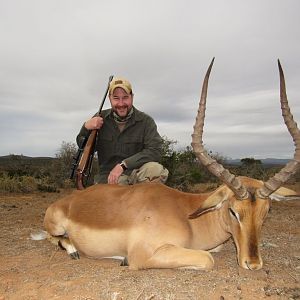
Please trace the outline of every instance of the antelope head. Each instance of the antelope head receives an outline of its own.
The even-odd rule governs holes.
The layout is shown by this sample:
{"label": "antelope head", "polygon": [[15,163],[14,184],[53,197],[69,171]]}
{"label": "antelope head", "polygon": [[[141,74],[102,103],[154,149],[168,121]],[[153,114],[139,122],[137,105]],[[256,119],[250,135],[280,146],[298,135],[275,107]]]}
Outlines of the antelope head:
{"label": "antelope head", "polygon": [[259,249],[259,241],[262,225],[270,206],[270,200],[286,193],[279,193],[284,189],[280,187],[297,172],[300,165],[300,132],[294,120],[289,107],[286,92],[285,81],[283,72],[279,59],[278,62],[280,81],[280,98],[282,114],[285,123],[293,139],[295,146],[294,158],[282,169],[267,181],[263,182],[252,178],[242,177],[238,177],[225,168],[208,154],[204,148],[202,139],[206,105],[208,82],[214,59],[213,59],[208,69],[203,83],[198,112],[192,136],[192,146],[197,158],[207,169],[224,183],[219,189],[204,201],[203,205],[190,216],[190,218],[195,218],[208,211],[214,210],[222,208],[222,217],[226,225],[226,229],[233,237],[237,250],[238,263],[242,267],[246,269],[256,270],[262,267],[262,260]]}

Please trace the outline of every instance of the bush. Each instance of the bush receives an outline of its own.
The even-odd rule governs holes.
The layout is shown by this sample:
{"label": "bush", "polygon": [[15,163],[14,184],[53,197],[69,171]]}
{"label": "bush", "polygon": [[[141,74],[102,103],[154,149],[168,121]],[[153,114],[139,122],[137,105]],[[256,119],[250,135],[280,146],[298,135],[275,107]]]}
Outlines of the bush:
{"label": "bush", "polygon": [[37,179],[36,179],[31,176],[21,176],[20,179],[19,183],[20,187],[20,191],[26,193],[33,192],[37,190]]}
{"label": "bush", "polygon": [[[191,185],[193,184],[210,182],[215,183],[219,182],[218,178],[213,175],[199,162],[194,153],[191,147],[189,146],[182,150],[178,151],[174,151],[174,145],[176,142],[168,140],[164,140],[164,150],[162,159],[162,163],[169,171],[169,175],[167,185],[171,186],[184,191],[188,191]],[[210,153],[211,156],[219,162],[222,163],[224,158],[218,154],[214,155]]]}
{"label": "bush", "polygon": [[6,173],[4,173],[0,178],[0,191],[3,192],[13,192],[17,193],[20,192],[27,193],[32,192],[37,190],[37,179],[34,178],[30,176],[17,176],[11,177]]}
{"label": "bush", "polygon": [[16,177],[10,177],[6,174],[8,173],[4,173],[0,178],[0,191],[3,192],[20,192],[19,183],[19,182]]}

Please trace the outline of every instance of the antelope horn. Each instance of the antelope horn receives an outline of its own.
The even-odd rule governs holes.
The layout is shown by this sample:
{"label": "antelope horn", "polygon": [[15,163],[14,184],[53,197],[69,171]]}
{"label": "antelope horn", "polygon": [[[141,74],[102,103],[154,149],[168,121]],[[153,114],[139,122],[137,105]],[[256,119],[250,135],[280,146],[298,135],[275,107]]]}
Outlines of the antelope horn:
{"label": "antelope horn", "polygon": [[249,195],[247,190],[242,184],[238,177],[232,174],[214,159],[210,157],[204,148],[202,139],[203,133],[204,122],[206,106],[207,91],[209,78],[212,67],[214,62],[214,57],[208,69],[204,79],[198,111],[198,113],[196,117],[196,121],[194,127],[194,131],[192,135],[192,147],[194,152],[196,156],[199,160],[211,173],[217,177],[231,189],[234,193],[237,198],[241,200],[248,198]]}
{"label": "antelope horn", "polygon": [[287,165],[266,182],[265,181],[264,186],[257,190],[257,195],[262,198],[267,198],[275,191],[286,182],[293,175],[294,175],[299,168],[300,164],[300,132],[297,126],[297,123],[293,120],[293,116],[290,110],[288,103],[284,74],[279,59],[278,61],[278,65],[280,77],[280,98],[282,114],[285,123],[292,137],[294,142],[295,148],[294,158],[286,164]]}

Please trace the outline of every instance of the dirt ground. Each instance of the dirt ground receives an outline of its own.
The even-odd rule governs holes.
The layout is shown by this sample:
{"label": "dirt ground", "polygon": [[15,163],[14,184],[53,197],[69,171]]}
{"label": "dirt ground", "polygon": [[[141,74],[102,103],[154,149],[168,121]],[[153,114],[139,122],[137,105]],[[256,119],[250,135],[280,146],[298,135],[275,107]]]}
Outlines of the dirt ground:
{"label": "dirt ground", "polygon": [[[261,246],[261,250],[264,262],[263,270],[256,271],[249,271],[239,268],[237,264],[234,245],[231,240],[226,243],[224,249],[218,253],[213,253],[215,264],[213,271],[203,272],[187,270],[154,270],[132,271],[125,267],[119,267],[119,261],[111,259],[96,260],[83,257],[78,260],[73,260],[63,251],[46,241],[31,241],[30,233],[42,228],[43,217],[46,209],[50,204],[67,192],[58,194],[50,194],[42,193],[18,195],[0,195],[0,300],[39,299],[71,299],[78,300],[99,299],[120,300],[195,299],[300,299],[300,201],[274,202],[263,228]],[[295,188],[300,192],[300,187]]]}

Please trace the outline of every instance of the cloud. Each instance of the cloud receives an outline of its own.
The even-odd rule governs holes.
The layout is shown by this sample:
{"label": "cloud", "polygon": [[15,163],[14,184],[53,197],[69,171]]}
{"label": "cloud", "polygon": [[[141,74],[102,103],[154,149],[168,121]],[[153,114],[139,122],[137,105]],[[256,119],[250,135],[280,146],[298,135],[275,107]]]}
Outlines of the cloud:
{"label": "cloud", "polygon": [[0,108],[2,145],[0,155],[11,153],[28,155],[53,156],[63,140],[73,142],[83,122],[97,111],[103,96],[109,75],[113,74],[127,77],[133,84],[136,107],[155,117],[161,134],[178,141],[179,147],[189,145],[203,78],[212,57],[216,56],[209,85],[205,131],[205,142],[208,147],[227,156],[235,157],[257,155],[288,157],[293,153],[293,146],[280,115],[278,73],[276,59],[280,58],[285,71],[289,100],[295,119],[300,120],[299,90],[300,74],[300,46],[297,38],[300,34],[300,21],[298,15],[300,2],[296,0],[281,1],[277,0],[242,2],[237,0],[219,1],[139,1],[135,0],[121,1],[89,1],[49,0],[43,1],[29,0],[25,2],[13,0],[0,2],[0,31],[1,39],[0,62]]}

